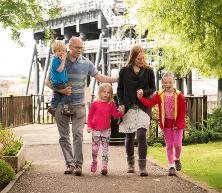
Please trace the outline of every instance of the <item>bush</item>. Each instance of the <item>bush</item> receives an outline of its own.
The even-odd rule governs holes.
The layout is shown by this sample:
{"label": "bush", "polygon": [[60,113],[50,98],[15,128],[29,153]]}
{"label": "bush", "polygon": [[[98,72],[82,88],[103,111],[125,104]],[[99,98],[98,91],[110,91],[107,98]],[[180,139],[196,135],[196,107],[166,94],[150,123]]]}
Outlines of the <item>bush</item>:
{"label": "bush", "polygon": [[222,107],[220,106],[218,107],[213,109],[212,113],[210,114],[208,114],[208,118],[207,118],[206,122],[208,129],[212,130],[216,132],[222,133]]}
{"label": "bush", "polygon": [[15,171],[13,169],[8,163],[3,160],[0,159],[0,188],[4,188],[10,181],[14,179],[15,175]]}
{"label": "bush", "polygon": [[184,142],[183,144],[185,145],[190,144],[194,144],[207,143],[211,141],[211,142],[216,141],[221,141],[222,139],[222,135],[220,133],[212,131],[213,130],[201,130],[191,129],[193,130],[189,130],[189,134],[186,136],[185,137],[183,141]]}
{"label": "bush", "polygon": [[205,143],[217,141],[222,141],[222,123],[221,119],[222,115],[222,108],[220,107],[218,108],[217,108],[211,113],[213,114],[209,114],[207,120],[204,120],[204,123],[206,124],[200,125],[201,130],[200,128],[199,131],[195,126],[190,123],[189,119],[187,119],[187,128],[185,131],[185,136],[183,140],[183,144],[185,145],[192,144]]}
{"label": "bush", "polygon": [[18,140],[15,135],[12,131],[11,129],[4,129],[0,128],[0,155],[7,156],[14,156],[18,153],[21,148],[23,143],[22,142],[20,138]]}
{"label": "bush", "polygon": [[163,147],[163,144],[161,143],[156,142],[151,145],[154,147]]}

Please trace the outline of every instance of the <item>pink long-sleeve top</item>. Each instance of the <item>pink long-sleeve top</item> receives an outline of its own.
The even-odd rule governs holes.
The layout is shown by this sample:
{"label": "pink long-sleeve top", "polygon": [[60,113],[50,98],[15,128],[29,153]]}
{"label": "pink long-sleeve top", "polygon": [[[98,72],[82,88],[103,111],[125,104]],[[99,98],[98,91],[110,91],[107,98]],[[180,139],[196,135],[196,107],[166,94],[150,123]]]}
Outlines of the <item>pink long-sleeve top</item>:
{"label": "pink long-sleeve top", "polygon": [[121,112],[118,111],[114,102],[113,101],[109,102],[101,101],[97,100],[99,101],[94,101],[91,105],[88,116],[88,122],[87,120],[88,127],[94,130],[99,130],[97,131],[105,130],[110,128],[111,120],[111,116],[115,117],[113,118],[118,118],[123,116]]}

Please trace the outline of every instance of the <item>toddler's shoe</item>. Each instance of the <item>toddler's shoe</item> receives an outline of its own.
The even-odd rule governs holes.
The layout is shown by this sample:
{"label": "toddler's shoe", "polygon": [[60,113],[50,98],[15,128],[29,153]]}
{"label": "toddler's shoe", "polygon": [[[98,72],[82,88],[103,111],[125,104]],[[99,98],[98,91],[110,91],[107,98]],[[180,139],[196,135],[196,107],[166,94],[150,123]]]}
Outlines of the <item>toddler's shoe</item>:
{"label": "toddler's shoe", "polygon": [[103,175],[107,175],[108,171],[107,166],[103,166],[102,170],[101,171],[102,176]]}
{"label": "toddler's shoe", "polygon": [[169,170],[169,171],[168,175],[171,176],[175,176],[176,175],[175,172],[175,168],[173,167],[172,166]]}
{"label": "toddler's shoe", "polygon": [[175,167],[177,171],[180,171],[182,167],[182,165],[180,161],[181,160],[175,160]]}
{"label": "toddler's shoe", "polygon": [[96,172],[97,168],[97,162],[95,161],[94,160],[91,164],[91,172],[94,173]]}
{"label": "toddler's shoe", "polygon": [[56,108],[50,107],[47,109],[48,114],[49,112],[54,118],[55,116],[55,114]]}

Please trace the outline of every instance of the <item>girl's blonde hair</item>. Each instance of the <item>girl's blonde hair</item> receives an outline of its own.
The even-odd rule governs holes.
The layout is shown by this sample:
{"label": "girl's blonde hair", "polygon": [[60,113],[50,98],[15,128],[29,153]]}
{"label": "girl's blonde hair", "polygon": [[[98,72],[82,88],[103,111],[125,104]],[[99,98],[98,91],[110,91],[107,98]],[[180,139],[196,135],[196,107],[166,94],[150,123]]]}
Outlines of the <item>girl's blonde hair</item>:
{"label": "girl's blonde hair", "polygon": [[110,95],[109,102],[113,100],[113,91],[112,87],[110,83],[104,83],[100,84],[98,92],[98,99],[101,99],[101,93],[102,93],[104,89],[108,89],[110,91]]}
{"label": "girl's blonde hair", "polygon": [[[135,63],[135,61],[137,57],[140,53],[144,53],[145,56],[145,51],[143,47],[139,45],[135,45],[131,48],[129,57],[126,65],[128,66],[136,64]],[[148,68],[149,66],[146,62],[145,60],[144,63],[144,64],[143,68]]]}
{"label": "girl's blonde hair", "polygon": [[173,73],[168,71],[164,73],[161,79],[162,82],[163,80],[163,79],[167,77],[172,77],[175,81],[175,77]]}
{"label": "girl's blonde hair", "polygon": [[56,51],[60,50],[58,49],[62,49],[66,50],[67,49],[65,43],[64,42],[60,40],[56,40],[52,45],[51,49],[52,47],[52,53],[56,53]]}

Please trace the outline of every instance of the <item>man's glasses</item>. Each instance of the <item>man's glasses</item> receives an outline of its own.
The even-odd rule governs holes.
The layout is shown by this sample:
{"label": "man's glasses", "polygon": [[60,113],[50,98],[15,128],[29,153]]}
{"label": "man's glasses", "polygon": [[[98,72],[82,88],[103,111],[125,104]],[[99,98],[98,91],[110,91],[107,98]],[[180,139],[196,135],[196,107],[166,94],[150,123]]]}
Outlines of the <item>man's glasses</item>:
{"label": "man's glasses", "polygon": [[82,50],[83,48],[84,47],[72,46],[75,50],[76,49]]}

